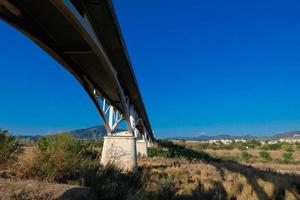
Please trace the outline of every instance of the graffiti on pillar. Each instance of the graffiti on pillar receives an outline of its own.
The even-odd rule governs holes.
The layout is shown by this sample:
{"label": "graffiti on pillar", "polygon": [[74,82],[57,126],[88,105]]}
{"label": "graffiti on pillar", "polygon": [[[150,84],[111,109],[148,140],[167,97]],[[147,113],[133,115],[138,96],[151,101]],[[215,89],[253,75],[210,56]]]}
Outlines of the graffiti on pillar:
{"label": "graffiti on pillar", "polygon": [[111,158],[116,159],[130,155],[128,152],[121,147],[116,145],[117,144],[113,143],[111,145],[106,152],[106,157],[107,157]]}

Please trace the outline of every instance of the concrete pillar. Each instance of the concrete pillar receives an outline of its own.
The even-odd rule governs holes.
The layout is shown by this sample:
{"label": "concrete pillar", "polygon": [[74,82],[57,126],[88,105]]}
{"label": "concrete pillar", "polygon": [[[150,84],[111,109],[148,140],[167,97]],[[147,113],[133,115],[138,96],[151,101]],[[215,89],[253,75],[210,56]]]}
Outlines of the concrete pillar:
{"label": "concrete pillar", "polygon": [[137,155],[142,157],[146,157],[148,156],[147,151],[147,144],[146,140],[142,139],[136,141]]}
{"label": "concrete pillar", "polygon": [[129,134],[119,134],[115,136],[108,136],[104,137],[104,141],[101,159],[101,164],[105,166],[109,163],[112,163],[118,167],[126,171],[134,171],[137,167],[137,161],[136,142],[136,138],[132,136],[127,132]]}

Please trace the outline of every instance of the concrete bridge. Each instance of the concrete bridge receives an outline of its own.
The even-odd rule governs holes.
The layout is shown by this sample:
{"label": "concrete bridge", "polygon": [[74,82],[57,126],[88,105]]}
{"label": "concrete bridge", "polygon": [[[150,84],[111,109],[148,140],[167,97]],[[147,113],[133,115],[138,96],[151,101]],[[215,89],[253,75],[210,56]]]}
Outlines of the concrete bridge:
{"label": "concrete bridge", "polygon": [[[102,154],[101,163],[105,165],[109,162],[114,162],[127,170],[132,170],[136,168],[137,164],[137,153],[147,157],[147,144],[154,141],[154,137],[137,83],[126,49],[114,10],[110,0],[0,0],[0,18],[26,35],[55,59],[73,75],[80,83],[93,101],[103,121],[105,127],[107,131],[107,135],[104,139],[104,145]],[[114,131],[123,120],[127,125],[127,132],[118,133]]]}

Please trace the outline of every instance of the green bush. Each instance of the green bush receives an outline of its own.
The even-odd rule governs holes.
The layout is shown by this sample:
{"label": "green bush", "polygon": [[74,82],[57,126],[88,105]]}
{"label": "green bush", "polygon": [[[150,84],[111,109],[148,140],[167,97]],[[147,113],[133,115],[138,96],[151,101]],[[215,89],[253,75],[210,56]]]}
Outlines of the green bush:
{"label": "green bush", "polygon": [[295,144],[297,149],[300,150],[300,142],[296,142]]}
{"label": "green bush", "polygon": [[193,159],[197,159],[214,160],[213,158],[208,155],[208,154],[201,150],[196,151],[191,149],[185,148],[185,146],[179,145],[171,141],[165,140],[158,140],[157,142],[157,146],[155,147],[150,148],[148,152],[150,157],[157,156],[168,158],[172,158],[183,157],[191,160]]}
{"label": "green bush", "polygon": [[262,146],[262,149],[265,150],[277,150],[281,149],[281,143],[277,143],[273,144],[266,144]]}
{"label": "green bush", "polygon": [[229,144],[225,144],[222,142],[218,142],[216,143],[212,143],[217,147],[212,148],[216,150],[219,149],[232,150],[233,148],[234,147]]}
{"label": "green bush", "polygon": [[239,141],[235,142],[237,141],[234,141],[229,145],[233,147],[232,148],[243,150],[246,150],[247,148],[247,147],[246,143]]}
{"label": "green bush", "polygon": [[287,152],[282,154],[283,162],[286,163],[292,163],[294,161],[293,156],[294,155],[290,152]]}
{"label": "green bush", "polygon": [[282,145],[282,149],[288,152],[294,152],[295,151],[294,146],[294,144],[284,143]]}
{"label": "green bush", "polygon": [[197,149],[201,150],[205,150],[208,149],[209,145],[209,143],[200,143],[197,147]]}
{"label": "green bush", "polygon": [[15,161],[16,157],[16,155],[20,150],[21,149],[19,143],[17,142],[15,137],[11,136],[7,130],[4,130],[0,129],[0,166],[5,165],[14,161]]}
{"label": "green bush", "polygon": [[252,140],[246,141],[245,145],[250,148],[256,148],[261,146],[261,142],[257,140],[253,139]]}
{"label": "green bush", "polygon": [[271,161],[272,159],[269,153],[270,152],[264,151],[260,151],[259,153],[261,157],[262,158],[267,161]]}
{"label": "green bush", "polygon": [[162,157],[166,158],[171,157],[170,153],[166,150],[162,150],[162,148],[156,147],[149,147],[148,150],[148,156],[151,157]]}

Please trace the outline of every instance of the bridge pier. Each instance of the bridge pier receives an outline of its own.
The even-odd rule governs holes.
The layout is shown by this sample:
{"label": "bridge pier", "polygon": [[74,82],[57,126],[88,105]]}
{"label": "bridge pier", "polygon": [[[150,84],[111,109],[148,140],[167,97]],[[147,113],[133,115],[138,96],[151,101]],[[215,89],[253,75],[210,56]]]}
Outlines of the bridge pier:
{"label": "bridge pier", "polygon": [[137,155],[141,157],[148,157],[147,150],[147,141],[145,139],[141,139],[136,141]]}
{"label": "bridge pier", "polygon": [[122,132],[118,134],[113,136],[108,136],[104,137],[104,142],[103,146],[101,159],[100,163],[105,166],[109,163],[111,163],[115,165],[125,171],[133,171],[137,169],[137,156],[136,139],[135,137],[130,135],[129,132]]}

